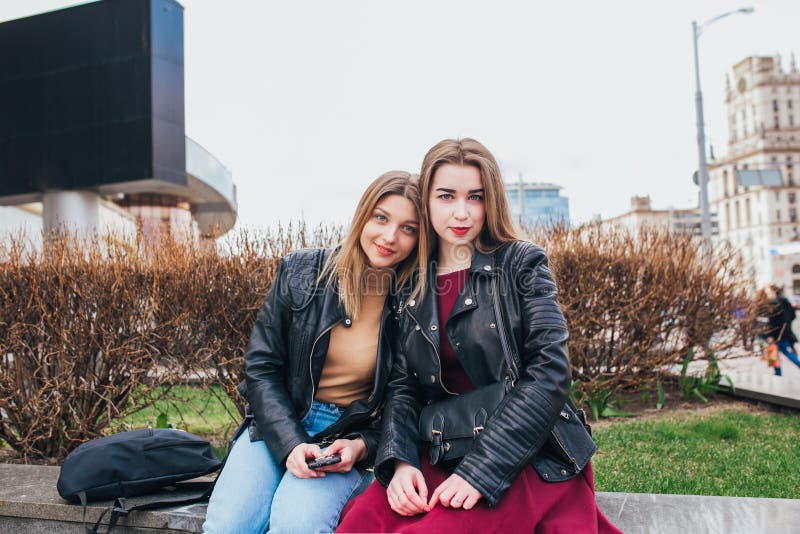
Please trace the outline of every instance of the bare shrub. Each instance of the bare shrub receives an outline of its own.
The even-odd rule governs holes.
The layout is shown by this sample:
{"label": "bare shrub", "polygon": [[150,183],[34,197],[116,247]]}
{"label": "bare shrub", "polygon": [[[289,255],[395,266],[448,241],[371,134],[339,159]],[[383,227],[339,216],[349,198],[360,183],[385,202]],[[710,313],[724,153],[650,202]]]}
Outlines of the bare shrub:
{"label": "bare shrub", "polygon": [[[157,362],[161,349],[150,340],[167,334],[171,324],[153,321],[160,302],[152,290],[152,277],[145,273],[135,244],[112,240],[85,242],[73,236],[61,235],[50,240],[45,252],[26,247],[18,239],[4,244],[0,252],[0,366],[0,437],[25,457],[60,456],[87,438],[96,437],[118,413]],[[146,398],[148,390],[140,389],[141,398]]]}
{"label": "bare shrub", "polygon": [[[229,397],[236,399],[235,387],[243,376],[243,357],[256,315],[272,283],[278,258],[301,247],[332,246],[342,238],[342,228],[324,225],[312,230],[301,224],[262,233],[238,231],[212,249],[166,236],[148,244],[110,238],[85,242],[69,236],[55,237],[45,251],[37,251],[19,238],[0,243],[0,437],[24,457],[62,457],[79,443],[107,432],[118,421],[169,392],[164,386],[191,379],[207,385],[220,383]],[[635,235],[587,226],[575,229],[551,228],[530,236],[548,252],[561,292],[559,297],[570,327],[569,347],[574,376],[588,393],[598,389],[641,388],[672,364],[679,363],[691,347],[698,356],[721,350],[754,333],[755,306],[747,295],[748,280],[734,251],[723,247],[707,258],[692,239],[647,230]]]}
{"label": "bare shrub", "polygon": [[691,347],[700,358],[713,350],[717,353],[739,343],[744,334],[752,335],[757,310],[749,294],[753,283],[745,274],[740,256],[730,247],[720,245],[710,257],[705,254],[697,240],[654,229],[643,229],[635,234],[624,230],[604,230],[594,224],[575,229],[551,228],[546,234],[533,232],[532,239],[545,247],[551,260],[560,291],[559,299],[568,322],[570,333],[569,349],[574,378],[581,381],[584,389],[590,391],[599,387],[611,390],[618,388],[641,389],[672,364],[680,364]]}
{"label": "bare shrub", "polygon": [[259,235],[241,232],[225,242],[220,252],[166,236],[147,244],[110,238],[85,241],[69,235],[52,236],[43,252],[17,238],[0,244],[0,437],[24,457],[62,457],[82,441],[100,436],[116,421],[168,394],[167,386],[190,377],[221,384],[232,398],[242,370],[242,358],[257,311],[272,282],[277,258],[301,246],[329,246],[339,239],[342,231],[330,226],[311,231],[302,224]]}

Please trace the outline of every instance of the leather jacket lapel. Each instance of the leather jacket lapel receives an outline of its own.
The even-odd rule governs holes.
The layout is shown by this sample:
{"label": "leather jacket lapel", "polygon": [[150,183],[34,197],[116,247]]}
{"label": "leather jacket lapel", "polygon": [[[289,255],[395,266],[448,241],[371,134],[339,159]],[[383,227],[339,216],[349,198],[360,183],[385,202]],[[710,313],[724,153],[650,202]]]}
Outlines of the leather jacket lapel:
{"label": "leather jacket lapel", "polygon": [[429,277],[429,285],[426,296],[420,301],[419,299],[412,299],[403,303],[403,310],[408,313],[416,324],[415,329],[424,330],[423,334],[432,342],[436,349],[437,354],[440,350],[439,321],[437,303],[435,271],[435,265],[431,272],[435,274]]}

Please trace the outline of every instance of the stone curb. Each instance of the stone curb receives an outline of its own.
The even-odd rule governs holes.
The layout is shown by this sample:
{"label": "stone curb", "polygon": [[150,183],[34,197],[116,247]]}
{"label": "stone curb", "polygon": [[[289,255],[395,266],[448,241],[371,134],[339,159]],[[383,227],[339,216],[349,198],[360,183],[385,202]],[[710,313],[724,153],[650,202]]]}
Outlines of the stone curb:
{"label": "stone curb", "polygon": [[[794,531],[800,523],[800,500],[760,498],[598,492],[597,499],[601,509],[612,522],[627,534],[718,533],[722,534],[785,533]],[[81,506],[69,503],[60,498],[55,487],[60,467],[0,464],[0,532],[9,533],[35,534],[48,532],[83,533]],[[119,533],[190,532],[201,532],[206,508],[204,503],[175,508],[134,513],[120,521]],[[87,520],[93,524],[110,502],[92,504],[87,510]],[[127,500],[129,504],[136,504],[159,498],[176,498],[187,494],[179,492],[170,493]]]}

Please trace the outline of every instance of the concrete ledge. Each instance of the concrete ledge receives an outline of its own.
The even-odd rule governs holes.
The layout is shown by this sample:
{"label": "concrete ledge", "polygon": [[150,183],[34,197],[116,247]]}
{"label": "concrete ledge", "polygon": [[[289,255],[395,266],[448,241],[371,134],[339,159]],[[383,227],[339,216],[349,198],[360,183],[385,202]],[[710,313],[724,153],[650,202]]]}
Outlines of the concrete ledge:
{"label": "concrete ledge", "polygon": [[[60,468],[53,466],[34,466],[0,463],[0,532],[31,534],[41,532],[57,532],[85,534],[82,521],[82,507],[64,500],[57,494],[56,483]],[[200,532],[205,515],[205,503],[181,507],[132,513],[129,517],[120,519],[118,524],[128,528],[120,528],[118,532]],[[126,500],[131,505],[167,498],[177,498],[197,493],[176,491]],[[93,525],[105,508],[111,505],[111,501],[93,503],[87,507],[86,521]]]}
{"label": "concrete ledge", "polygon": [[724,497],[662,494],[597,493],[597,502],[610,521],[627,534],[717,533],[722,534],[783,534],[797,531],[800,524],[800,500],[738,497]]}
{"label": "concrete ledge", "polygon": [[[717,533],[723,534],[784,533],[795,531],[800,523],[800,500],[621,493],[600,493],[596,495],[600,507],[609,519],[627,534]],[[0,464],[0,532],[11,534],[35,534],[56,532],[83,534],[82,507],[66,502],[58,496],[55,486],[59,471],[59,467]],[[204,503],[168,509],[132,513],[128,518],[121,518],[117,532],[124,533],[201,532],[206,510]],[[92,503],[87,512],[87,520],[93,524],[105,508],[112,503]],[[161,495],[128,499],[129,505],[156,499],[181,496],[180,492],[166,492]]]}

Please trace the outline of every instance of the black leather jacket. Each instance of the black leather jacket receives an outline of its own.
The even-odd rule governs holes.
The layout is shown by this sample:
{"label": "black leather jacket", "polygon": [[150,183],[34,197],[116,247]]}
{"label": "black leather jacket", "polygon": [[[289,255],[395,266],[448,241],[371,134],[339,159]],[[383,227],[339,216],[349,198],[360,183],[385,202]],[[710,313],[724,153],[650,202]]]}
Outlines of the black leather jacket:
{"label": "black leather jacket", "polygon": [[[567,354],[567,332],[566,323],[556,299],[557,291],[543,249],[528,242],[517,241],[505,245],[492,254],[474,253],[468,277],[446,323],[446,334],[460,362],[476,387],[504,380],[507,374],[500,336],[507,335],[510,349],[521,364],[519,380],[476,439],[473,449],[463,458],[454,471],[480,491],[488,504],[494,505],[526,464],[531,464],[545,481],[561,481],[574,477],[586,465],[596,448],[582,420],[568,402],[570,371]],[[399,332],[383,417],[382,438],[376,461],[376,477],[385,486],[391,480],[396,459],[420,467],[421,441],[417,425],[421,406],[451,395],[442,384],[439,350],[439,324],[434,279],[431,275],[431,286],[422,302],[400,301]],[[501,320],[497,319],[496,302],[502,312]],[[494,300],[495,286],[499,299]],[[504,322],[506,332],[500,331]]]}
{"label": "black leather jacket", "polygon": [[369,397],[352,403],[337,422],[311,438],[300,423],[310,411],[327,353],[331,329],[340,323],[350,321],[339,303],[335,287],[316,283],[329,250],[307,249],[291,253],[282,259],[273,285],[258,315],[245,355],[246,396],[257,427],[255,434],[264,439],[274,458],[282,464],[294,447],[303,442],[328,444],[340,437],[348,438],[361,437],[367,446],[367,456],[357,465],[362,468],[373,465],[380,432],[379,414],[385,387],[391,367],[391,331],[395,329],[389,306],[393,300],[390,296],[384,309],[379,336],[378,353],[373,389]]}

